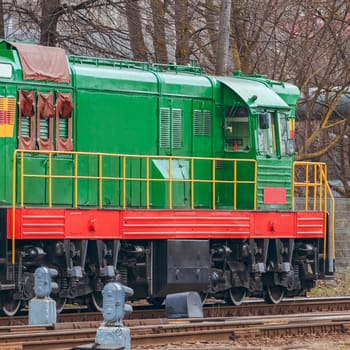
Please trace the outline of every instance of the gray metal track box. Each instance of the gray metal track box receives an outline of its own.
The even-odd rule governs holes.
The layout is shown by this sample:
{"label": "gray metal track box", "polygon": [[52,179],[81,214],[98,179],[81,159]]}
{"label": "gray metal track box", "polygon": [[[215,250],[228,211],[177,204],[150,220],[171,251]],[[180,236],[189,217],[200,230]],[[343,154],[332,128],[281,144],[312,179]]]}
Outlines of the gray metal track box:
{"label": "gray metal track box", "polygon": [[197,292],[185,292],[181,293],[170,294],[166,296],[165,305],[167,313],[167,317],[172,319],[177,318],[203,318],[203,311],[201,298]]}

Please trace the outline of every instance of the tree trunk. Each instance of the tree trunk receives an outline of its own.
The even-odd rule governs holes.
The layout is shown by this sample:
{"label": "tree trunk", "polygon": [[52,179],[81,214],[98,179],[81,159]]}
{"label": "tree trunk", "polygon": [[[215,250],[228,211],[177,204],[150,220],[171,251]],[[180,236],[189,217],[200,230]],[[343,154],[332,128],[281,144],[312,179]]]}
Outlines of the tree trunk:
{"label": "tree trunk", "polygon": [[152,36],[153,40],[153,44],[155,52],[155,56],[156,62],[161,63],[168,63],[168,55],[166,43],[165,24],[165,18],[166,6],[164,2],[160,0],[151,0],[151,4],[153,25],[153,31]]}
{"label": "tree trunk", "polygon": [[58,13],[60,9],[60,0],[46,0],[42,2],[41,12],[40,31],[40,44],[47,46],[55,46],[57,41],[57,25],[59,16]]}
{"label": "tree trunk", "polygon": [[210,46],[214,55],[215,56],[216,56],[216,52],[217,34],[218,33],[217,28],[218,21],[217,20],[218,10],[216,6],[213,1],[214,0],[206,0],[205,5],[206,10],[205,13],[205,17],[207,29],[208,34],[210,42]]}
{"label": "tree trunk", "polygon": [[186,65],[189,61],[189,31],[188,8],[188,0],[175,0],[175,16],[176,38],[176,50],[175,54],[176,58],[176,63],[182,65]]}
{"label": "tree trunk", "polygon": [[219,24],[219,29],[217,45],[216,66],[216,75],[226,75],[227,73],[228,51],[229,47],[230,27],[231,2],[232,0],[222,0],[221,4]]}
{"label": "tree trunk", "polygon": [[148,52],[145,44],[142,30],[140,10],[138,0],[126,0],[125,4],[126,8],[126,12],[129,34],[130,44],[134,59],[144,61],[148,61]]}
{"label": "tree trunk", "polygon": [[0,36],[1,38],[5,38],[5,28],[4,17],[3,0],[0,0]]}

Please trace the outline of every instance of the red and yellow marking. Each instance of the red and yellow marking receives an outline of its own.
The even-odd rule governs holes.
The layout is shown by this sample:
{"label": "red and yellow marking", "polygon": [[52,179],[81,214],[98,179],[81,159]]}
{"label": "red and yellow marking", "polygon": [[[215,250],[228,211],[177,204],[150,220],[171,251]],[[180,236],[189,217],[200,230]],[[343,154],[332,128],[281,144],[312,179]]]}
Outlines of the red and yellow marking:
{"label": "red and yellow marking", "polygon": [[6,98],[8,97],[0,97],[0,137],[13,137],[14,131],[15,120],[16,110],[16,99],[12,97]]}
{"label": "red and yellow marking", "polygon": [[295,122],[295,120],[289,119],[288,124],[289,122],[289,135],[290,133],[289,137],[290,139],[294,139]]}

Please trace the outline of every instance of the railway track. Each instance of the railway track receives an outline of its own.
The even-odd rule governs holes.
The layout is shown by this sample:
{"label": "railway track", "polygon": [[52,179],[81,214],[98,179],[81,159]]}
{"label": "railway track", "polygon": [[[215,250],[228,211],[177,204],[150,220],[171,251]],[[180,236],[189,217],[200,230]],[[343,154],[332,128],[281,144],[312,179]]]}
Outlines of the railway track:
{"label": "railway track", "polygon": [[[306,298],[286,299],[276,305],[267,304],[261,301],[254,301],[248,300],[244,302],[239,306],[228,306],[225,304],[215,302],[206,304],[203,309],[203,313],[205,317],[224,317],[247,316],[280,315],[298,313],[335,311],[350,311],[350,297],[335,297],[333,298],[328,297],[324,298]],[[100,322],[103,318],[100,312],[88,312],[83,308],[72,308],[64,310],[66,311],[58,315],[58,323],[74,322],[78,319],[82,322],[96,321]],[[127,323],[133,320],[147,320],[165,318],[167,317],[165,308],[155,308],[148,305],[134,306],[133,312],[125,318]],[[21,314],[23,315],[12,317],[0,317],[0,326],[7,326],[24,325],[28,324],[28,317],[26,313]]]}
{"label": "railway track", "polygon": [[[275,311],[280,311],[283,304],[285,309],[293,307],[294,313],[262,315],[236,315],[239,308],[243,314],[244,310],[250,310],[247,305],[237,308],[215,305],[205,307],[205,314],[213,314],[202,319],[181,319],[173,320],[159,317],[166,310],[158,310],[158,317],[153,318],[147,318],[150,314],[156,316],[156,310],[144,310],[143,317],[139,317],[143,310],[136,310],[129,319],[125,320],[125,325],[131,329],[131,345],[146,347],[171,343],[224,341],[237,341],[241,339],[258,339],[264,337],[302,337],[311,335],[332,334],[350,334],[350,298],[326,298],[324,299],[312,299],[284,302],[280,305],[269,306]],[[79,345],[93,342],[102,317],[98,314],[77,313],[60,315],[58,324],[46,326],[28,326],[24,324],[25,315],[11,319],[12,325],[0,325],[0,350],[63,349],[71,349]],[[267,305],[260,303],[255,303],[256,313],[267,311]],[[308,304],[304,308],[305,312],[301,313],[302,304]],[[228,311],[231,309],[237,309],[236,311]]]}

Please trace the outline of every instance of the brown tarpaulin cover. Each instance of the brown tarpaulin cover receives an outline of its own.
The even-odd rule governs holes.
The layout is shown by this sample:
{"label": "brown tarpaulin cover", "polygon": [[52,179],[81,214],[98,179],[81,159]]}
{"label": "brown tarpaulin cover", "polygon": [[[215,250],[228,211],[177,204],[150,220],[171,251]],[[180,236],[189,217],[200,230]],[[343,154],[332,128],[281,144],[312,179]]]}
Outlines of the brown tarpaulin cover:
{"label": "brown tarpaulin cover", "polygon": [[40,45],[36,45],[13,42],[7,42],[17,49],[21,61],[23,74],[23,80],[42,80],[61,83],[69,83],[70,79],[69,70],[65,52],[63,49],[55,47],[48,47]]}
{"label": "brown tarpaulin cover", "polygon": [[20,112],[22,116],[34,116],[34,104],[33,106],[34,100],[34,91],[26,91],[20,90],[18,91],[19,95],[19,106]]}
{"label": "brown tarpaulin cover", "polygon": [[51,117],[55,115],[55,108],[53,102],[53,96],[52,92],[47,92],[49,93],[40,93],[38,96],[38,108],[40,115],[41,118],[47,118]]}
{"label": "brown tarpaulin cover", "polygon": [[[34,91],[27,91],[19,90],[19,111],[18,116],[19,114],[18,129],[18,149],[35,149],[34,128],[34,97],[35,99]],[[29,136],[23,136],[22,131],[22,120],[23,116],[30,117],[29,122]]]}
{"label": "brown tarpaulin cover", "polygon": [[58,92],[57,95],[56,102],[56,106],[58,117],[60,116],[64,118],[69,118],[71,117],[71,113],[74,107],[74,105],[72,101],[72,97],[70,93],[64,93]]}

